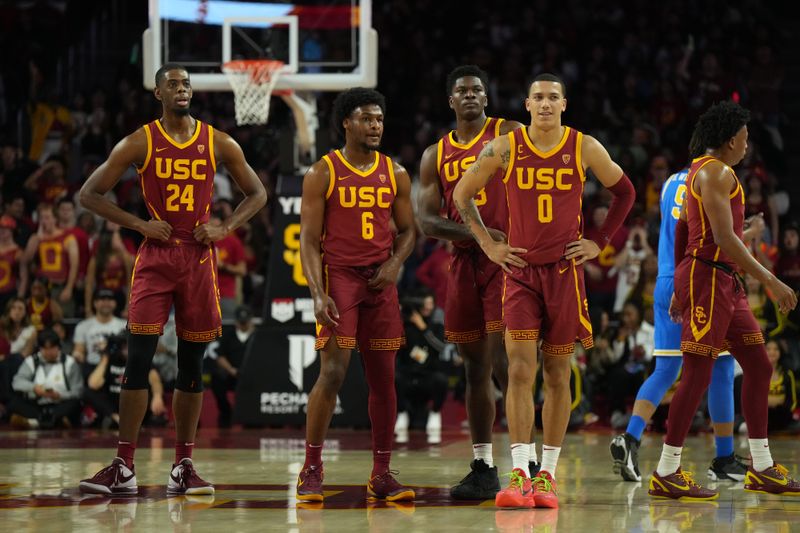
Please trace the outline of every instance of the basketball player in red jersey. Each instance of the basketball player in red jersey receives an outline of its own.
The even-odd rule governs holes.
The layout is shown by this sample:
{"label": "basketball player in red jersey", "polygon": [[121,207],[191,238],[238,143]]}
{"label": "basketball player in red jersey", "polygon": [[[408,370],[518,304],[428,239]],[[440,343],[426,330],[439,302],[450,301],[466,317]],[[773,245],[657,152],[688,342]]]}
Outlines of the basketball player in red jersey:
{"label": "basketball player in red jersey", "polygon": [[[156,72],[154,96],[162,103],[163,117],[144,126],[118,143],[105,163],[92,173],[81,190],[80,199],[85,208],[115,223],[138,231],[145,237],[134,262],[131,285],[128,318],[128,355],[120,400],[119,444],[116,459],[92,478],[81,481],[80,488],[85,492],[105,494],[137,492],[133,458],[139,430],[148,405],[148,375],[159,337],[174,303],[178,345],[178,373],[173,401],[176,431],[176,458],[168,479],[167,494],[214,494],[213,486],[200,478],[194,468],[191,457],[202,401],[202,361],[207,343],[219,336],[221,324],[213,244],[251,218],[266,203],[266,192],[258,177],[246,161],[239,145],[229,136],[190,116],[192,90],[187,70],[178,64],[167,63]],[[215,170],[217,163],[223,163],[245,196],[233,214],[220,225],[208,224]],[[143,194],[151,219],[146,221],[123,210],[104,197],[132,164],[139,172]]]}
{"label": "basketball player in red jersey", "polygon": [[[488,77],[485,71],[474,65],[464,65],[456,68],[447,76],[448,104],[455,113],[457,127],[424,151],[420,166],[420,193],[418,197],[418,214],[422,230],[430,237],[454,241],[454,255],[448,271],[447,297],[445,306],[445,336],[448,341],[456,344],[465,366],[467,409],[473,446],[474,458],[470,465],[471,471],[459,484],[451,488],[451,496],[456,499],[491,499],[501,489],[492,453],[492,428],[495,416],[494,386],[492,380],[493,373],[505,393],[507,386],[507,356],[503,347],[502,296],[502,269],[483,254],[469,230],[463,224],[452,199],[453,190],[464,172],[476,159],[482,149],[489,141],[521,127],[522,123],[486,117]],[[492,238],[505,241],[508,213],[503,182],[499,179],[489,181],[474,200]],[[446,211],[446,218],[441,215],[443,205]]]}
{"label": "basketball player in red jersey", "polygon": [[396,286],[399,270],[413,248],[415,240],[414,218],[410,197],[411,184],[407,171],[378,150],[382,136],[385,102],[383,95],[371,89],[354,88],[339,94],[334,104],[334,126],[344,130],[345,146],[324,156],[310,168],[304,179],[301,214],[301,261],[314,303],[317,326],[317,347],[321,355],[320,374],[309,396],[306,426],[306,458],[297,483],[297,499],[303,501],[323,501],[322,446],[350,360],[351,350],[358,345],[369,390],[369,406],[373,443],[373,469],[367,485],[367,495],[371,498],[392,501],[415,499],[414,491],[401,485],[393,476],[389,468],[396,410],[395,375],[395,356],[405,339]]}
{"label": "basketball player in red jersey", "polygon": [[[553,74],[541,74],[530,84],[526,107],[531,115],[531,125],[491,141],[456,186],[453,197],[462,218],[487,256],[504,269],[503,316],[506,328],[505,339],[509,362],[506,407],[513,463],[510,485],[495,496],[498,507],[558,507],[554,472],[570,414],[570,361],[576,339],[589,349],[593,344],[584,289],[582,264],[597,255],[623,222],[633,202],[635,194],[630,181],[597,140],[561,124],[561,115],[566,108],[565,88],[562,81]],[[508,242],[494,240],[486,228],[473,198],[499,170],[503,172],[509,211]],[[581,201],[586,169],[590,169],[600,182],[612,192],[614,199],[600,233],[602,243],[582,239]],[[535,412],[530,397],[537,368],[537,342],[541,339],[545,388],[543,415],[544,437],[541,470],[532,481],[529,477],[529,439]]]}
{"label": "basketball player in red jersey", "polygon": [[689,192],[676,226],[675,247],[675,292],[670,312],[674,320],[682,323],[683,369],[679,385],[670,405],[666,435],[660,460],[650,482],[649,494],[656,497],[684,500],[712,500],[718,498],[719,492],[699,486],[688,472],[682,471],[680,465],[683,444],[700,401],[710,382],[714,363],[720,351],[728,349],[743,369],[742,408],[747,425],[752,463],[745,476],[745,491],[800,496],[800,483],[789,476],[786,468],[773,462],[767,438],[768,400],[772,369],[766,353],[762,332],[749,307],[740,269],[758,279],[775,299],[784,315],[797,306],[797,294],[761,265],[750,253],[742,241],[745,206],[744,190],[732,168],[743,159],[747,146],[749,112],[733,102],[725,101],[714,105],[699,118],[690,145],[690,154],[694,157],[687,178]]}

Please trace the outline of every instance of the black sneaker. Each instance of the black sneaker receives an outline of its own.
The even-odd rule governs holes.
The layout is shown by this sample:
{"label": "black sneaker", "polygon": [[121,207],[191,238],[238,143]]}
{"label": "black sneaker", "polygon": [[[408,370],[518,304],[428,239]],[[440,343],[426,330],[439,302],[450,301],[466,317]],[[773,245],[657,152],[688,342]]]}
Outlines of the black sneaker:
{"label": "black sneaker", "polygon": [[536,476],[540,470],[541,466],[541,463],[533,461],[529,461],[529,469],[530,477],[532,478]]}
{"label": "black sneaker", "polygon": [[460,500],[483,500],[494,499],[501,488],[497,471],[497,467],[490,467],[481,459],[475,459],[470,464],[471,472],[455,486],[450,489],[450,495],[453,499]]}
{"label": "black sneaker", "polygon": [[728,456],[718,457],[713,459],[708,470],[708,475],[711,480],[722,480],[743,481],[747,472],[747,465],[742,458],[734,454]]}
{"label": "black sneaker", "polygon": [[613,469],[614,473],[619,474],[626,481],[639,482],[642,478],[638,466],[638,450],[641,442],[626,432],[613,438],[610,447],[611,454],[614,461]]}

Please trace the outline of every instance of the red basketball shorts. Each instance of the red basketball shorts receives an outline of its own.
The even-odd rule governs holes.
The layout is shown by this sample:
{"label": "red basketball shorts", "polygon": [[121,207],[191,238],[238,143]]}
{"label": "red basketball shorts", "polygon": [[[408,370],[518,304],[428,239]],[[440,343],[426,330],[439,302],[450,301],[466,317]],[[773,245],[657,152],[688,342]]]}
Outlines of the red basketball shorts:
{"label": "red basketball shorts", "polygon": [[503,273],[501,267],[490,260],[479,250],[456,250],[451,260],[447,284],[447,298],[445,306],[445,335],[448,342],[460,344],[478,341],[487,333],[503,331],[502,310],[502,293]]}
{"label": "red basketball shorts", "polygon": [[191,244],[177,245],[160,245],[145,239],[136,256],[132,276],[128,316],[128,327],[131,333],[161,335],[174,303],[177,335],[182,339],[195,342],[208,342],[221,335],[221,316],[217,281],[216,258],[212,248],[208,246]]}
{"label": "red basketball shorts", "polygon": [[396,351],[406,342],[396,286],[392,284],[379,291],[370,290],[366,285],[376,272],[377,267],[352,267],[329,265],[323,265],[323,270],[326,292],[333,300],[339,313],[338,326],[331,328],[317,324],[316,350],[324,349],[331,337],[335,337],[338,347],[353,349],[358,345],[362,353],[368,350],[377,350]]}
{"label": "red basketball shorts", "polygon": [[556,263],[522,268],[512,268],[512,274],[506,274],[503,296],[503,319],[511,340],[542,340],[541,351],[547,355],[569,355],[573,353],[576,339],[587,349],[593,346],[592,329],[588,314],[588,305],[585,295],[583,269],[572,261],[562,260]]}
{"label": "red basketball shorts", "polygon": [[740,284],[736,277],[693,258],[686,258],[677,267],[675,273],[675,293],[682,310],[682,328],[681,351],[716,358],[720,352],[729,349],[734,350],[738,346],[764,344],[763,334],[748,305],[745,289]]}

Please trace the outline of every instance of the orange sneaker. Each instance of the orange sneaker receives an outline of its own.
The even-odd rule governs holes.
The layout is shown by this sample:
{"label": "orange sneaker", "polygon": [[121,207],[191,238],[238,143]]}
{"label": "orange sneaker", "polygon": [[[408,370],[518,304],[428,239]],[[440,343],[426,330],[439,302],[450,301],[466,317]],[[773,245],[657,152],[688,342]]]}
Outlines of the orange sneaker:
{"label": "orange sneaker", "polygon": [[750,492],[765,493],[792,496],[800,496],[800,483],[788,475],[788,470],[783,466],[777,463],[765,470],[758,472],[749,465],[745,478],[744,490]]}
{"label": "orange sneaker", "polygon": [[534,491],[530,478],[526,476],[525,471],[515,467],[509,475],[511,479],[507,488],[500,490],[495,497],[495,503],[496,507],[505,508],[532,508],[536,506],[534,498]]}
{"label": "orange sneaker", "polygon": [[691,472],[683,471],[679,468],[675,473],[665,476],[659,476],[657,472],[653,472],[651,479],[648,493],[652,496],[658,498],[665,498],[686,501],[700,501],[715,500],[719,497],[719,492],[709,489],[703,488],[694,481]]}
{"label": "orange sneaker", "polygon": [[534,490],[534,498],[536,507],[558,509],[558,499],[555,480],[549,472],[545,471],[540,471],[537,477],[533,478],[532,482]]}

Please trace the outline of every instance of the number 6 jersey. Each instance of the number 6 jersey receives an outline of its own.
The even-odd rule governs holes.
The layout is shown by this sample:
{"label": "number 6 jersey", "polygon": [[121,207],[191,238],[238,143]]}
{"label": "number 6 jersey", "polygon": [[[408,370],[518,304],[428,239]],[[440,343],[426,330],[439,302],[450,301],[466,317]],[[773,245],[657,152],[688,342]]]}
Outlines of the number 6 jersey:
{"label": "number 6 jersey", "polygon": [[376,151],[374,163],[366,171],[359,170],[346,161],[340,150],[335,150],[322,157],[329,169],[329,186],[327,191],[322,241],[323,260],[326,264],[345,266],[369,266],[384,263],[391,255],[394,237],[391,225],[392,207],[397,191],[393,162],[388,156]]}
{"label": "number 6 jersey", "polygon": [[206,223],[209,219],[216,165],[214,154],[214,131],[211,126],[197,120],[194,134],[187,142],[179,143],[172,139],[164,129],[158,119],[143,126],[147,139],[148,146],[146,159],[139,171],[145,203],[152,219],[167,221],[173,227],[170,241],[178,245],[183,241],[194,241],[193,231],[196,226]]}

